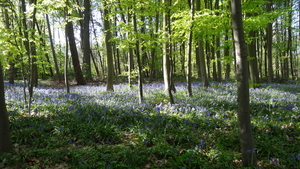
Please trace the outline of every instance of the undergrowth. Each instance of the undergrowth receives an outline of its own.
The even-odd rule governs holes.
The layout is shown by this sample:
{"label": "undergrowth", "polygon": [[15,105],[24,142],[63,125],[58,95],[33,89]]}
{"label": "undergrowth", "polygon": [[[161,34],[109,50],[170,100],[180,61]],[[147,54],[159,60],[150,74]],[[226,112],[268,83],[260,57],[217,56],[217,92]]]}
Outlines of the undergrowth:
{"label": "undergrowth", "polygon": [[[144,103],[138,104],[138,90],[136,86],[131,89],[126,85],[114,85],[115,92],[107,92],[105,86],[79,86],[71,88],[71,93],[67,94],[64,89],[58,89],[38,87],[34,89],[33,113],[29,115],[24,104],[23,88],[19,86],[11,86],[6,89],[6,98],[10,121],[11,133],[14,148],[13,152],[0,155],[0,168],[119,168],[237,168],[241,168],[241,156],[237,126],[237,100],[235,83],[213,84],[208,88],[203,88],[200,83],[193,82],[193,97],[187,97],[185,84],[181,83],[176,84],[177,91],[174,95],[175,105],[168,104],[168,97],[164,92],[163,84],[157,83],[144,85]],[[300,168],[300,121],[299,98],[300,88],[296,85],[290,85],[264,84],[260,89],[250,89],[250,98],[253,133],[260,168]]]}

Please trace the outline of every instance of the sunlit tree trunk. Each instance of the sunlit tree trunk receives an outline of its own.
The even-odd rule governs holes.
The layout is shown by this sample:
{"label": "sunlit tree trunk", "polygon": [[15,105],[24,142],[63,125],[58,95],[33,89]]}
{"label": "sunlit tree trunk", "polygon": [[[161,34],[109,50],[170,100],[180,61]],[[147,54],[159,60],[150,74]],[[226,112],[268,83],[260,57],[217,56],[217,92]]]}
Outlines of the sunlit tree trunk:
{"label": "sunlit tree trunk", "polygon": [[68,55],[69,50],[68,46],[68,42],[67,29],[64,31],[66,31],[65,34],[66,34],[65,38],[66,48],[65,56],[64,71],[64,76],[66,89],[67,93],[70,93],[70,90],[68,78],[68,70],[69,56],[68,57],[69,53]]}
{"label": "sunlit tree trunk", "polygon": [[171,75],[170,62],[171,58],[170,53],[169,31],[170,27],[170,21],[169,23],[170,17],[170,10],[171,0],[162,0],[162,4],[164,4],[166,8],[164,12],[163,13],[163,22],[164,38],[167,39],[166,42],[163,43],[163,70],[165,89],[165,93],[166,91],[169,95],[170,103],[173,104],[174,104],[174,102],[171,85],[172,85],[171,80]]}
{"label": "sunlit tree trunk", "polygon": [[193,26],[194,10],[194,0],[189,0],[190,12],[190,22],[191,22],[188,40],[187,63],[186,77],[187,81],[187,86],[188,96],[192,96],[192,92],[191,79],[191,75],[192,71],[191,66],[192,53],[193,39],[192,41],[193,35]]}
{"label": "sunlit tree trunk", "polygon": [[[220,49],[217,48],[220,48],[220,35],[217,35],[216,40],[216,49],[217,47],[216,52],[216,56],[217,60],[216,58],[217,68],[217,82],[221,82],[222,80],[222,66],[220,58],[221,60],[221,53]],[[215,10],[219,10],[219,0],[216,0],[215,3]],[[216,14],[219,15],[219,13]]]}
{"label": "sunlit tree trunk", "polygon": [[256,150],[255,150],[253,137],[252,134],[250,114],[249,95],[248,71],[247,56],[246,44],[245,44],[243,23],[242,20],[242,13],[241,0],[231,0],[231,11],[234,39],[236,58],[236,71],[238,94],[238,124],[240,140],[241,145],[242,159],[243,165],[244,167],[253,166],[257,166]]}
{"label": "sunlit tree trunk", "polygon": [[110,25],[109,16],[108,18],[109,12],[108,7],[109,7],[106,1],[103,2],[104,10],[104,22],[105,40],[106,48],[107,60],[106,58],[107,64],[107,86],[106,90],[108,91],[112,91],[114,90],[113,85],[114,67],[113,62],[113,55],[111,39],[112,39],[112,33],[110,30]]}
{"label": "sunlit tree trunk", "polygon": [[[267,50],[266,48],[267,54],[267,71],[268,83],[272,83],[273,79],[273,70],[272,53],[272,46],[273,32],[272,23],[268,23],[267,26],[267,32],[266,30],[267,36],[266,34],[267,38]],[[269,0],[269,2],[271,2],[266,5],[267,9],[267,12],[270,12],[271,10],[272,0]]]}

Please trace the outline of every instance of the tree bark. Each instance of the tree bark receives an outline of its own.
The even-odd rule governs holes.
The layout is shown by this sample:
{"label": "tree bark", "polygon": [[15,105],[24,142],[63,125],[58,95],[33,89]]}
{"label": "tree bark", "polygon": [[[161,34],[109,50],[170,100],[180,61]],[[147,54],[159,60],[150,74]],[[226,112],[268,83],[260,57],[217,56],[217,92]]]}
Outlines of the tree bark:
{"label": "tree bark", "polygon": [[163,70],[165,89],[165,93],[166,91],[169,95],[170,103],[173,104],[174,104],[174,102],[171,85],[172,85],[171,80],[171,73],[170,62],[171,58],[170,53],[170,43],[169,39],[170,33],[169,35],[170,23],[169,21],[170,17],[170,10],[169,8],[171,4],[170,0],[162,0],[162,4],[165,5],[166,8],[164,12],[163,13],[163,23],[164,37],[166,40],[167,41],[163,43]]}
{"label": "tree bark", "polygon": [[253,88],[261,87],[260,86],[260,82],[258,69],[257,60],[256,51],[256,47],[254,37],[255,39],[255,32],[250,30],[249,37],[253,39],[251,41],[248,45],[248,54],[250,58],[249,63],[250,76],[253,83]]}
{"label": "tree bark", "polygon": [[252,135],[250,115],[249,94],[248,72],[247,55],[246,44],[245,44],[243,23],[242,18],[242,13],[241,0],[231,0],[231,13],[233,30],[234,38],[235,50],[237,62],[236,72],[238,93],[238,123],[240,139],[243,165],[244,167],[253,166],[257,166],[256,150],[255,150],[253,137]]}
{"label": "tree bark", "polygon": [[[268,23],[267,26],[267,33],[266,31],[267,35],[266,34],[267,38],[267,68],[268,68],[267,70],[268,76],[267,74],[268,79],[268,83],[272,83],[273,79],[273,71],[272,54],[272,44],[273,32],[272,23]],[[270,12],[271,10],[272,0],[269,0],[269,2],[271,2],[266,5],[267,9],[267,12]]]}
{"label": "tree bark", "polygon": [[[229,79],[230,77],[231,68],[231,64],[230,61],[229,61],[227,62],[226,63],[226,68],[225,79]],[[227,59],[229,60],[230,54],[229,53],[230,49],[228,45],[226,45],[224,51],[224,56],[229,58]],[[228,38],[229,40],[227,33],[226,33],[225,37],[224,41],[225,39],[225,43],[228,43]]]}
{"label": "tree bark", "polygon": [[[208,87],[209,86],[209,82],[208,80],[206,68],[205,55],[203,40],[198,40],[198,48],[197,53],[199,53],[199,57],[200,67],[201,76],[202,82],[204,87]],[[196,3],[196,10],[199,11],[200,11],[201,7],[200,0],[197,0]]]}
{"label": "tree bark", "polygon": [[87,80],[91,80],[92,79],[91,66],[91,57],[90,40],[90,34],[89,30],[90,16],[91,8],[90,10],[91,5],[90,0],[84,0],[84,11],[83,28],[83,34],[82,38],[83,46],[83,71],[85,76]]}
{"label": "tree bark", "polygon": [[111,42],[112,37],[112,33],[110,30],[110,22],[108,16],[109,12],[108,7],[108,5],[106,1],[103,2],[104,6],[104,22],[105,40],[106,47],[107,59],[107,86],[106,90],[108,91],[112,91],[114,90],[113,85],[114,70],[113,59],[112,43]]}
{"label": "tree bark", "polygon": [[69,41],[69,45],[71,53],[72,61],[75,74],[75,77],[78,85],[86,85],[86,82],[83,76],[83,74],[80,65],[78,53],[77,49],[74,35],[74,31],[72,22],[69,21],[66,26],[68,39]]}
{"label": "tree bark", "polygon": [[191,67],[192,52],[193,34],[193,27],[194,11],[194,0],[188,0],[190,8],[190,22],[191,22],[188,40],[187,63],[186,77],[187,81],[187,86],[188,96],[192,96],[192,92],[191,77],[192,70]]}
{"label": "tree bark", "polygon": [[[10,84],[14,84],[15,76],[15,65],[14,61],[15,63],[14,59],[10,58],[9,59],[9,82]],[[8,14],[8,10],[6,7],[4,11],[5,21],[5,27],[6,29],[10,29],[10,23]]]}
{"label": "tree bark", "polygon": [[4,85],[2,66],[1,61],[0,63],[0,111],[1,109],[0,114],[0,153],[9,152],[12,150],[12,144],[10,134],[9,120],[8,116],[5,102]]}
{"label": "tree bark", "polygon": [[62,82],[61,80],[60,73],[57,61],[56,53],[54,47],[54,45],[52,37],[51,28],[50,30],[51,26],[50,28],[49,18],[48,14],[46,14],[46,18],[48,30],[50,43],[51,47],[52,54],[54,62],[56,73],[56,75],[60,84]]}
{"label": "tree bark", "polygon": [[[143,101],[143,77],[141,61],[140,56],[140,46],[139,41],[137,38],[135,43],[136,49],[136,55],[138,67],[138,79],[139,95],[139,103],[142,103]],[[134,12],[133,17],[133,25],[135,33],[139,33],[137,31],[137,26],[136,15]]]}

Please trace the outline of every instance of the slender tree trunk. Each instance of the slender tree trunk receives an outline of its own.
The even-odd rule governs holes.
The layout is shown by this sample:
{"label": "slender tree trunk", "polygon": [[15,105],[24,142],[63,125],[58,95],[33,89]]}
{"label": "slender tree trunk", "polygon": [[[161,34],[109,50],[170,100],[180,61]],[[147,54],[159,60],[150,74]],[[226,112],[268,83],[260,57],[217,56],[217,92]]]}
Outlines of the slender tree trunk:
{"label": "slender tree trunk", "polygon": [[94,55],[92,51],[90,51],[91,57],[92,60],[94,65],[97,76],[98,77],[100,77],[100,73],[98,67],[96,63],[96,61],[94,57]]}
{"label": "slender tree trunk", "polygon": [[194,11],[194,0],[189,0],[190,12],[190,22],[191,22],[188,40],[188,46],[187,63],[187,71],[186,75],[187,81],[187,86],[188,96],[192,96],[192,92],[191,77],[192,70],[191,67],[192,51],[192,46],[193,40],[192,42],[193,34],[193,27]]}
{"label": "slender tree trunk", "polygon": [[[221,57],[221,53],[220,49],[218,49],[220,46],[220,35],[217,35],[216,40],[216,45],[217,51],[216,49],[216,54],[217,60],[216,58],[217,68],[217,82],[221,82],[222,80],[222,70]],[[219,0],[215,0],[215,9],[218,10],[219,10]],[[219,15],[219,13],[216,14]]]}
{"label": "slender tree trunk", "polygon": [[113,59],[112,43],[111,42],[112,37],[112,33],[110,30],[110,22],[108,17],[109,13],[108,7],[110,6],[104,0],[104,14],[103,14],[105,19],[104,20],[104,31],[106,32],[105,35],[106,52],[107,54],[107,86],[106,90],[108,91],[112,91],[114,90],[113,85],[114,70]]}
{"label": "slender tree trunk", "polygon": [[[35,35],[35,31],[32,31],[31,33],[31,37],[28,36],[29,44],[29,52],[28,50],[30,66],[29,71],[29,81],[28,85],[29,97],[28,108],[28,112],[30,115],[31,111],[31,106],[33,95],[33,89],[38,86],[38,73],[36,53]],[[29,27],[31,30],[35,30],[36,16],[35,18],[36,12],[36,7],[34,7],[32,16],[30,16],[29,23]],[[36,5],[36,1],[34,0],[29,0],[29,5]]]}
{"label": "slender tree trunk", "polygon": [[[294,76],[294,70],[293,57],[292,40],[292,18],[293,14],[292,16],[292,11],[289,11],[288,14],[288,23],[289,21],[288,26],[289,24],[288,29],[288,43],[287,45],[289,58],[290,64],[290,72],[293,79],[295,79]],[[289,0],[289,3],[288,5],[291,9],[293,6],[293,0]]]}
{"label": "slender tree trunk", "polygon": [[255,88],[260,87],[260,81],[258,71],[257,61],[256,52],[256,47],[254,37],[255,39],[255,32],[250,30],[249,37],[253,39],[251,41],[248,45],[248,54],[250,57],[249,63],[250,73],[251,80],[253,81],[253,87]]}
{"label": "slender tree trunk", "polygon": [[240,141],[241,145],[242,157],[243,167],[253,166],[257,166],[256,150],[255,150],[251,127],[250,111],[249,98],[249,89],[248,76],[247,53],[246,46],[244,37],[244,33],[242,17],[242,13],[241,0],[231,0],[231,9],[233,32],[234,36],[235,50],[237,61],[236,74],[237,78],[238,98],[238,122]]}
{"label": "slender tree trunk", "polygon": [[[102,73],[103,76],[105,73],[104,65],[103,64],[102,58],[99,48],[100,48],[99,45],[98,41],[96,41],[96,45],[97,51],[99,58],[100,65]],[[96,38],[97,36],[96,31],[93,20],[92,18],[93,33]]]}
{"label": "slender tree trunk", "polygon": [[[229,61],[230,53],[229,55],[230,49],[228,45],[226,45],[226,47],[224,49],[224,56],[228,58],[227,62],[226,63],[226,69],[225,78],[228,79],[230,78],[231,65],[231,61]],[[226,44],[227,42],[228,44],[228,40],[229,38],[226,32],[225,39],[224,38]]]}
{"label": "slender tree trunk", "polygon": [[214,47],[215,43],[215,36],[213,36],[212,45],[210,48],[211,50],[211,58],[213,61],[212,63],[213,67],[212,65],[213,71],[212,69],[213,73],[212,71],[213,79],[216,81],[218,81],[217,72],[217,64],[216,66],[217,60],[215,56],[215,45]]}
{"label": "slender tree trunk", "polygon": [[[139,103],[142,103],[143,101],[143,77],[141,61],[140,56],[140,46],[138,38],[135,43],[136,49],[136,55],[138,67],[138,79],[139,95]],[[134,12],[133,17],[133,25],[135,33],[139,33],[137,31],[137,25],[136,16]]]}
{"label": "slender tree trunk", "polygon": [[185,73],[185,46],[186,46],[185,42],[181,42],[183,43],[180,45],[180,53],[181,61],[180,59],[181,65],[181,69],[180,70],[183,74],[181,75],[186,76]]}
{"label": "slender tree trunk", "polygon": [[12,144],[10,134],[9,120],[6,107],[5,101],[4,86],[4,81],[3,76],[2,65],[0,61],[0,111],[1,109],[0,114],[0,155],[1,153],[10,152],[12,149]]}
{"label": "slender tree trunk", "polygon": [[[221,52],[219,48],[216,52],[216,55],[217,59],[216,57],[217,69],[217,82],[221,82],[222,80],[222,65],[220,60],[221,58]],[[220,47],[220,38],[218,37],[216,37],[216,46],[219,47]]]}
{"label": "slender tree trunk", "polygon": [[[268,78],[268,83],[272,83],[273,79],[273,71],[272,54],[272,44],[273,32],[272,23],[268,23],[267,26],[267,64],[268,68],[267,70],[268,76],[267,74]],[[271,10],[272,0],[269,0],[270,3],[267,4],[267,12],[270,12]]]}
{"label": "slender tree trunk", "polygon": [[70,93],[70,90],[68,78],[68,68],[69,58],[68,54],[69,50],[68,45],[68,37],[67,28],[65,31],[65,38],[66,48],[65,57],[64,72],[64,77],[66,89],[67,93]]}
{"label": "slender tree trunk", "polygon": [[205,44],[205,50],[207,61],[207,75],[208,79],[211,79],[211,65],[210,67],[211,61],[211,55],[209,41],[206,41]]}
{"label": "slender tree trunk", "polygon": [[[131,46],[131,45],[130,41],[128,44],[129,48],[129,50],[127,54],[128,70],[128,82],[130,87],[132,87],[132,80],[131,76],[133,68],[134,68],[133,59],[133,50]],[[128,23],[132,22],[131,21],[131,17],[132,18],[130,10],[132,8],[130,7],[127,8],[127,13]],[[131,34],[131,32],[127,31],[127,36],[128,38]]]}
{"label": "slender tree trunk", "polygon": [[[206,68],[205,56],[204,45],[203,40],[198,40],[198,43],[197,41],[198,48],[197,53],[199,53],[199,57],[200,67],[201,76],[202,82],[204,87],[208,87],[209,85],[209,84]],[[199,11],[200,11],[201,7],[201,2],[200,0],[196,0],[196,10]]]}
{"label": "slender tree trunk", "polygon": [[61,80],[60,73],[57,61],[56,53],[54,47],[54,45],[52,37],[51,28],[50,30],[51,26],[50,28],[49,18],[48,14],[46,14],[46,18],[48,30],[50,43],[51,47],[52,54],[54,62],[56,73],[56,75],[60,84],[62,82]]}
{"label": "slender tree trunk", "polygon": [[[10,84],[14,84],[15,76],[15,62],[14,64],[15,60],[14,59],[10,59],[9,57],[9,82]],[[4,11],[5,21],[5,27],[6,29],[10,29],[10,20],[8,14],[8,10],[7,7]]]}

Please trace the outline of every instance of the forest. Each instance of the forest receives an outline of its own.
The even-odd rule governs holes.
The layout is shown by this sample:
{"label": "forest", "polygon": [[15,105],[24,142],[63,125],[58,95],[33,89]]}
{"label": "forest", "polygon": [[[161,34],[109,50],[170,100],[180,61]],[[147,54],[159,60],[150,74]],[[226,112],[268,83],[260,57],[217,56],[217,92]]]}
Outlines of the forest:
{"label": "forest", "polygon": [[0,161],[0,168],[174,168],[182,169],[199,168],[300,168],[300,87],[299,83],[300,57],[300,1],[294,0],[113,0],[0,0]]}

